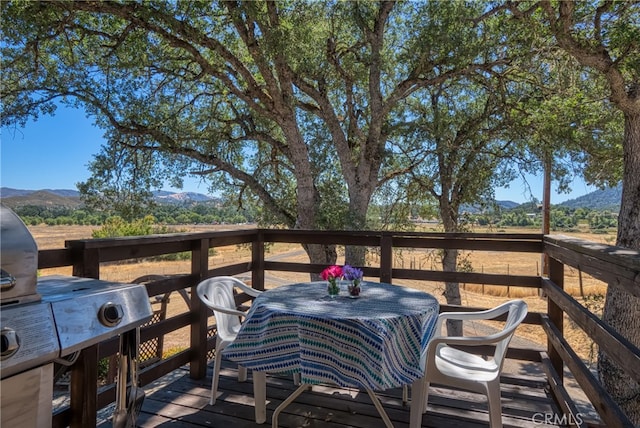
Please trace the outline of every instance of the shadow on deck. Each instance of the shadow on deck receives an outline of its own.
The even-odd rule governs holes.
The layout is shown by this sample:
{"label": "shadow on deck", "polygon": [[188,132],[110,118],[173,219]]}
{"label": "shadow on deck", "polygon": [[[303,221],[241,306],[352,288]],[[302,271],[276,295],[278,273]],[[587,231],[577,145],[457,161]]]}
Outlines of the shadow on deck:
{"label": "shadow on deck", "polygon": [[[212,370],[210,366],[204,379],[194,380],[189,377],[187,368],[181,368],[145,387],[146,396],[138,421],[138,427],[261,427],[270,426],[274,409],[295,390],[291,377],[267,375],[267,423],[259,425],[254,422],[253,394],[251,371],[247,382],[238,383],[236,365],[225,361],[221,373],[218,397],[215,407],[208,404]],[[359,427],[365,428],[384,427],[383,422],[365,391],[318,385],[301,395],[281,413],[278,425],[282,427]],[[502,378],[503,427],[549,427],[564,426],[566,422],[550,396],[547,383],[543,376],[521,374],[530,370],[521,366],[517,372],[506,373]],[[456,427],[463,428],[489,427],[486,401],[482,395],[435,386],[430,388],[428,412],[423,416],[423,427],[436,428]],[[377,394],[395,427],[409,427],[409,406],[402,406],[401,392],[399,388]],[[103,428],[112,426],[108,421],[98,425]]]}

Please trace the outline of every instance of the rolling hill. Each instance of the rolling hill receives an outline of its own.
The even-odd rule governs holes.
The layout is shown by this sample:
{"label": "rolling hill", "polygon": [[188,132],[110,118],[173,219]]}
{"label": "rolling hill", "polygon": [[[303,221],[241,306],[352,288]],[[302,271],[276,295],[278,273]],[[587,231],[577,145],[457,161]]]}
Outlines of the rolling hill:
{"label": "rolling hill", "polygon": [[[62,207],[75,209],[82,206],[78,191],[67,189],[50,189],[34,190],[16,189],[4,187],[0,187],[0,201],[11,208],[30,205],[35,206]],[[618,211],[620,207],[622,187],[618,186],[595,191],[580,197],[563,202],[557,205],[572,208],[587,208],[595,210],[603,210]],[[154,193],[154,197],[157,203],[168,204],[185,205],[219,201],[219,199],[195,192],[177,192],[159,191]],[[498,205],[507,210],[515,208],[520,205],[512,201],[496,201]]]}
{"label": "rolling hill", "polygon": [[[0,192],[0,201],[8,207],[13,209],[26,206],[36,206],[41,207],[77,209],[84,205],[78,196],[65,196],[50,190],[26,191],[22,191],[15,189],[8,189],[7,193],[1,187]],[[6,198],[5,194],[9,194],[13,195]]]}
{"label": "rolling hill", "polygon": [[599,211],[607,210],[616,212],[620,210],[622,191],[622,186],[620,183],[618,186],[595,191],[574,199],[568,200],[558,205],[572,208],[587,208]]}
{"label": "rolling hill", "polygon": [[[26,206],[35,206],[58,207],[74,209],[79,208],[83,205],[78,191],[67,189],[53,189],[33,190],[17,189],[2,187],[0,189],[0,201],[5,205],[11,208]],[[215,201],[216,199],[203,194],[191,192],[185,192],[179,193],[173,192],[162,191],[154,193],[154,200],[160,204],[176,204],[180,205]]]}

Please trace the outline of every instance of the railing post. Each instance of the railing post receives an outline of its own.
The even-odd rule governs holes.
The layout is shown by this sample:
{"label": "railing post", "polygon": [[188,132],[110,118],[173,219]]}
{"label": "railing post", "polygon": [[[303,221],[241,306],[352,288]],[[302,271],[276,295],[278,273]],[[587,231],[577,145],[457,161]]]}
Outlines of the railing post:
{"label": "railing post", "polygon": [[[561,308],[554,302],[552,298],[547,297],[548,303],[548,315],[550,320],[556,327],[562,336],[564,336],[564,314]],[[559,288],[564,289],[564,264],[551,256],[549,259],[549,279],[559,287]],[[561,380],[563,379],[564,365],[563,361],[560,355],[553,346],[551,341],[548,339],[548,355],[553,366]]]}
{"label": "railing post", "polygon": [[[94,345],[80,351],[79,357],[70,370],[71,375],[70,392],[70,412],[71,416],[70,427],[86,427],[91,428],[96,426],[97,404],[98,360],[98,345]],[[86,249],[86,243],[81,241],[74,243],[64,243],[71,248],[73,264],[72,271],[72,276],[100,279],[100,255],[98,249]]]}
{"label": "railing post", "polygon": [[262,230],[257,230],[256,239],[252,243],[252,258],[251,267],[252,287],[259,290],[264,290],[265,286],[264,282],[265,278],[264,273],[264,234]]}
{"label": "railing post", "polygon": [[98,345],[94,345],[82,350],[76,362],[71,366],[70,403],[71,418],[70,425],[71,428],[89,428],[96,427],[97,421],[97,393],[98,371]]}
{"label": "railing post", "polygon": [[392,256],[393,242],[391,235],[383,232],[381,237],[380,248],[380,281],[384,283],[392,283],[392,274],[393,260]]}
{"label": "railing post", "polygon": [[200,300],[197,295],[197,284],[205,278],[208,272],[208,262],[209,240],[210,239],[206,238],[195,241],[192,250],[191,269],[191,273],[198,278],[196,282],[191,288],[191,301],[190,310],[193,314],[193,321],[191,324],[191,338],[190,349],[193,350],[190,363],[190,378],[197,379],[203,378],[206,374],[207,364],[207,351],[208,347],[207,343],[208,319],[209,311]]}
{"label": "railing post", "polygon": [[85,242],[79,241],[81,242],[67,243],[65,244],[71,247],[73,261],[72,274],[73,276],[98,279],[100,278],[100,272],[99,249],[85,249]]}

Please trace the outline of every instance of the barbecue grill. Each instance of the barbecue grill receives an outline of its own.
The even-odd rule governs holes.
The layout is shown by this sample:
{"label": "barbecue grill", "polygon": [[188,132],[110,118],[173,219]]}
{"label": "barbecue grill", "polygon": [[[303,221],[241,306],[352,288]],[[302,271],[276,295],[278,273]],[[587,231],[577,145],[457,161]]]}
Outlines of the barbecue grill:
{"label": "barbecue grill", "polygon": [[51,427],[54,362],[71,365],[81,350],[120,334],[120,370],[127,373],[118,373],[118,382],[131,382],[129,390],[123,385],[118,385],[113,426],[126,426],[134,421],[132,399],[139,405],[142,391],[137,391],[137,349],[139,334],[138,328],[152,317],[152,311],[145,285],[115,283],[94,279],[57,275],[37,278],[37,246],[27,228],[14,212],[0,204],[1,285],[0,314],[0,334],[1,344],[0,367],[0,427]]}

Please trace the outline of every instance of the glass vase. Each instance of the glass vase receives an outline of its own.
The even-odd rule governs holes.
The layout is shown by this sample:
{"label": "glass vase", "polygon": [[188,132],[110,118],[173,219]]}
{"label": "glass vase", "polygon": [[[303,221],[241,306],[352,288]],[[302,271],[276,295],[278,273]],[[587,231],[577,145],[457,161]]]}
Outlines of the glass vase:
{"label": "glass vase", "polygon": [[331,298],[334,298],[339,295],[340,290],[339,286],[336,281],[328,281],[328,284],[327,289],[328,293]]}
{"label": "glass vase", "polygon": [[353,297],[359,297],[361,292],[360,281],[358,280],[353,280],[348,286],[348,291],[350,296]]}

